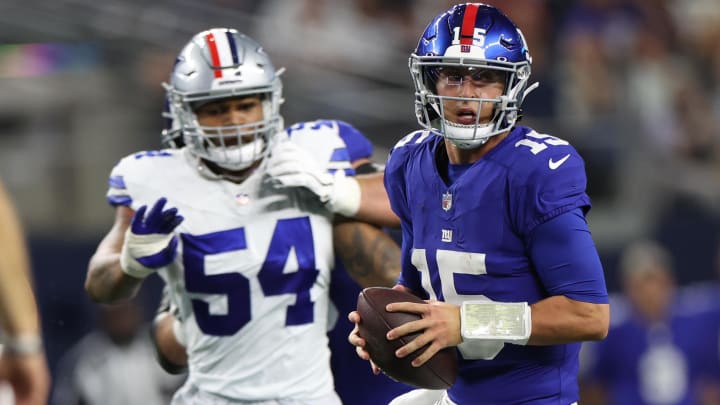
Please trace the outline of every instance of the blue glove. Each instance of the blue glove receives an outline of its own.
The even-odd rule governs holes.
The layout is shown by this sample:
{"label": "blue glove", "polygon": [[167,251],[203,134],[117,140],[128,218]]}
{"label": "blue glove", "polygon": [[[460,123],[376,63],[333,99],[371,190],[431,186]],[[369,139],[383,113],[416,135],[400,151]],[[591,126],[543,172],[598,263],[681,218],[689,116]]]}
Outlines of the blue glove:
{"label": "blue glove", "polygon": [[144,278],[158,269],[166,266],[173,262],[177,253],[177,238],[174,233],[175,228],[185,219],[178,212],[177,208],[163,209],[167,201],[164,197],[158,200],[146,215],[147,206],[143,205],[136,211],[126,232],[120,259],[122,269],[126,274],[138,278]]}

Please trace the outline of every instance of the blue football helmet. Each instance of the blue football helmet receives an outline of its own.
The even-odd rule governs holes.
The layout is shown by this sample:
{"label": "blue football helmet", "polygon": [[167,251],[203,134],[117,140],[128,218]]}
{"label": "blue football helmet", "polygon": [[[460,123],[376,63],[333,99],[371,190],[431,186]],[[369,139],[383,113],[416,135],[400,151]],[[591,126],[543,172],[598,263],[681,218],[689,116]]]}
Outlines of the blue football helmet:
{"label": "blue football helmet", "polygon": [[[511,20],[495,7],[479,3],[467,3],[456,5],[434,18],[424,31],[414,52],[409,58],[409,66],[415,89],[415,110],[418,121],[424,128],[438,132],[459,147],[465,149],[475,148],[485,143],[488,138],[511,129],[520,116],[522,100],[539,84],[528,87],[532,60],[523,35]],[[499,98],[491,99],[441,96],[436,93],[436,84],[442,68],[465,72],[488,71],[505,80],[504,92]],[[452,122],[444,118],[443,102],[448,100],[467,101],[479,105],[474,124],[470,125]],[[484,103],[494,103],[493,117],[489,123],[480,122],[480,105]]]}
{"label": "blue football helmet", "polygon": [[[283,129],[283,123],[280,114],[280,106],[282,102],[282,84],[280,78],[281,71],[276,71],[269,57],[258,43],[249,37],[233,29],[215,28],[196,34],[180,53],[172,70],[169,84],[165,84],[169,103],[166,117],[173,120],[166,132],[166,139],[181,135],[185,145],[194,156],[213,163],[225,169],[235,171],[245,169],[268,154],[273,137]],[[244,96],[261,96],[264,117],[261,121],[242,125],[214,127],[203,126],[199,124],[194,110],[203,104],[225,98]]]}

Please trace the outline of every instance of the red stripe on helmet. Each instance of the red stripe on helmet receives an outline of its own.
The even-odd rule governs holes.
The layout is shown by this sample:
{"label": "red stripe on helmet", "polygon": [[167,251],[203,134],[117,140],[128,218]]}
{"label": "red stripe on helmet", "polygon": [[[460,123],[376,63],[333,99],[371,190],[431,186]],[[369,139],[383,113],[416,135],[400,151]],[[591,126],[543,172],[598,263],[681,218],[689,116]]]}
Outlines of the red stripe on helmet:
{"label": "red stripe on helmet", "polygon": [[208,45],[212,62],[214,73],[215,78],[222,78],[222,71],[220,68],[221,64],[220,63],[220,58],[215,38],[212,33],[208,33],[205,37],[206,41]]}
{"label": "red stripe on helmet", "polygon": [[468,4],[465,9],[461,30],[460,41],[461,44],[472,45],[474,33],[476,19],[479,7],[479,4]]}

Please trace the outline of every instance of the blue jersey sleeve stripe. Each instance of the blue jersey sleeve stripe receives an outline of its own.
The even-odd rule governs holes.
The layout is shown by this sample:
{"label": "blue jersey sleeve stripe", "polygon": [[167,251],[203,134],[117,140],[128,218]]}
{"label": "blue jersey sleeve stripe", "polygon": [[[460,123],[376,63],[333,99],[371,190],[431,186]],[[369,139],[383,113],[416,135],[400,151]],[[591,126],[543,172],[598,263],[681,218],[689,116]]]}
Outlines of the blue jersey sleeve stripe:
{"label": "blue jersey sleeve stripe", "polygon": [[108,181],[109,185],[111,188],[122,189],[126,189],[126,186],[124,182],[124,178],[121,176],[110,176]]}
{"label": "blue jersey sleeve stripe", "polygon": [[348,148],[340,148],[333,150],[333,151],[329,159],[329,161],[335,161],[333,162],[342,161],[352,161],[348,152]]}
{"label": "blue jersey sleeve stripe", "polygon": [[159,252],[154,254],[135,259],[144,266],[155,269],[167,264],[169,256],[173,258],[177,253],[176,249],[178,242],[177,237],[173,237],[170,242],[170,243],[166,248]]}
{"label": "blue jersey sleeve stripe", "polygon": [[129,196],[108,196],[107,199],[108,203],[112,206],[130,206],[132,202],[132,198]]}
{"label": "blue jersey sleeve stripe", "polygon": [[349,124],[341,121],[337,121],[339,135],[347,147],[347,152],[349,156],[349,160],[353,162],[360,159],[368,159],[372,156],[373,150],[372,143],[358,130]]}
{"label": "blue jersey sleeve stripe", "polygon": [[[349,177],[357,175],[354,169],[350,168],[346,169],[343,169],[345,175]],[[330,174],[334,174],[338,169],[328,169],[328,171]]]}

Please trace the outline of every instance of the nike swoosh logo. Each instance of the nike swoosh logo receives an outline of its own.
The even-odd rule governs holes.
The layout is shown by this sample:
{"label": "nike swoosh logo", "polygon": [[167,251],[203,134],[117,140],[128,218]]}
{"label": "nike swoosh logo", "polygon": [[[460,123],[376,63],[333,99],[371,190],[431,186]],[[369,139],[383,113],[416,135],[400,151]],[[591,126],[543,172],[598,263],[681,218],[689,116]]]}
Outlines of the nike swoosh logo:
{"label": "nike swoosh logo", "polygon": [[554,160],[549,158],[548,165],[551,170],[555,170],[556,169],[564,163],[570,156],[570,154],[567,154],[567,155],[560,159],[556,161],[552,161]]}

